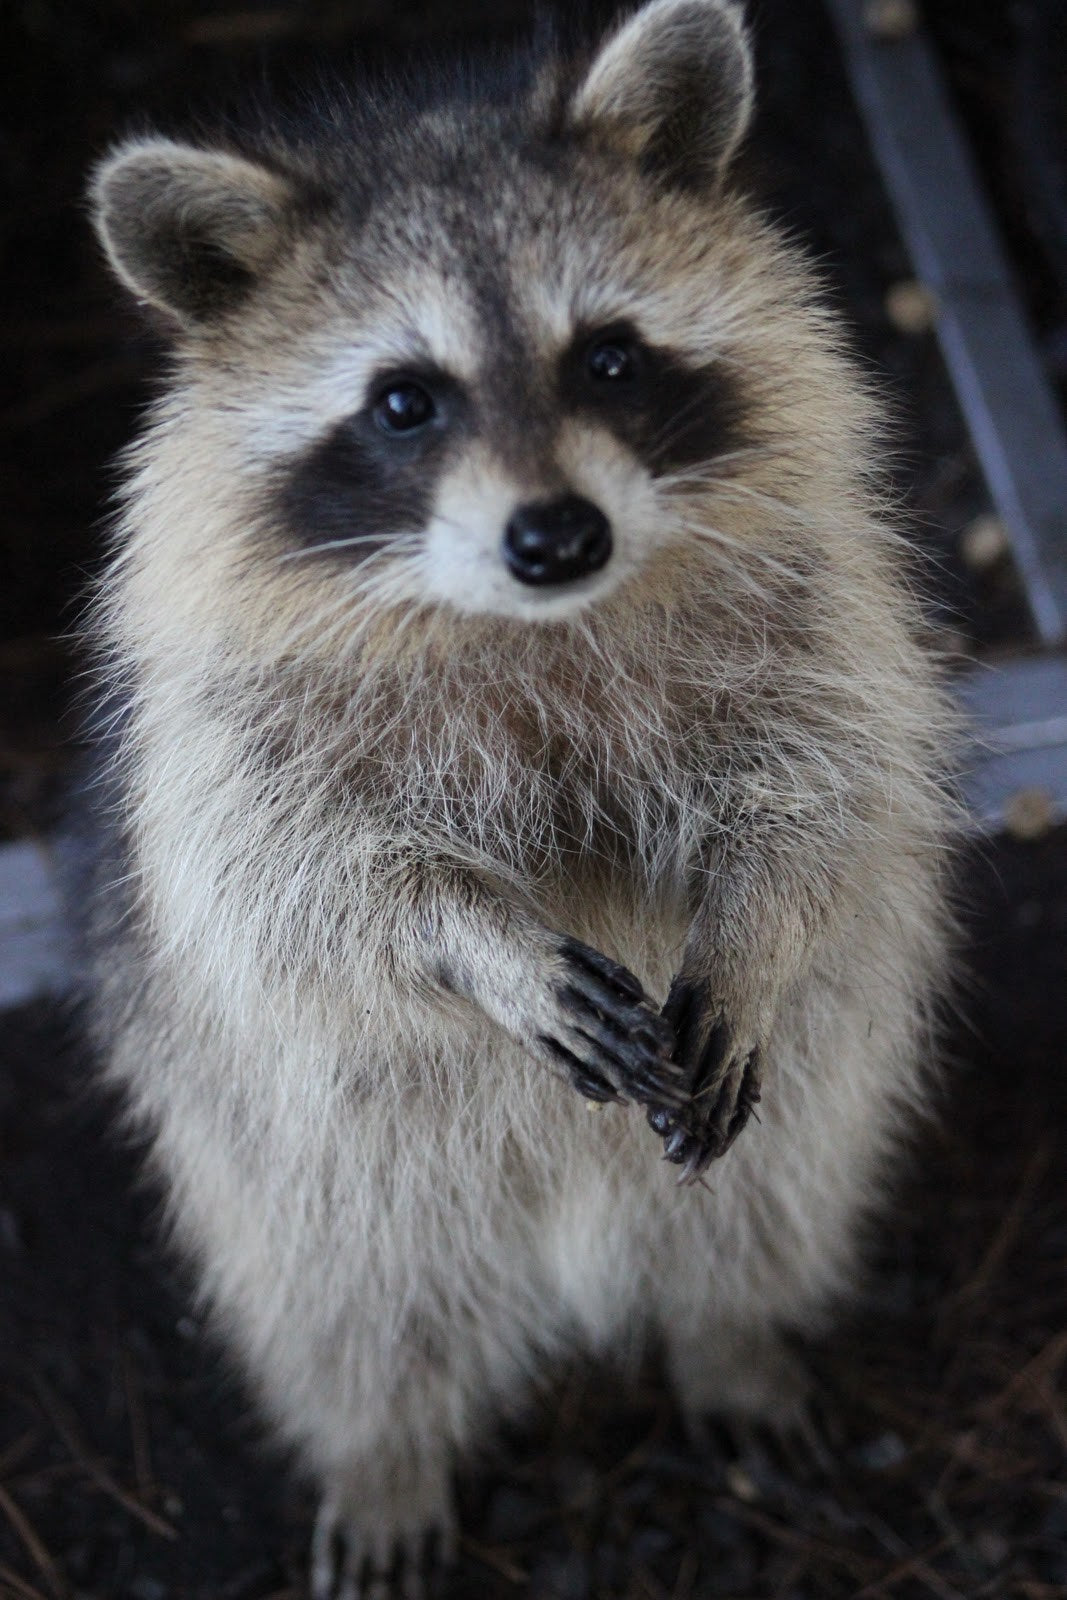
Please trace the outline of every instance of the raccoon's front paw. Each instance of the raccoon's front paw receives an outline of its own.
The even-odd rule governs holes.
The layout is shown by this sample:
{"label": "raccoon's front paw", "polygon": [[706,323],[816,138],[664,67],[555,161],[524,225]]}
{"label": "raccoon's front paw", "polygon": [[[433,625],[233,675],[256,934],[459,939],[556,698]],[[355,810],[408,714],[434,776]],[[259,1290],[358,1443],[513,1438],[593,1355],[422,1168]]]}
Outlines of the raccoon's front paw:
{"label": "raccoon's front paw", "polygon": [[596,1102],[631,1099],[646,1105],[680,1106],[687,1097],[682,1072],[671,1057],[676,1037],[670,1020],[645,993],[639,981],[628,970],[601,953],[572,939],[563,939],[558,947],[555,977],[550,984],[550,1016],[536,1034],[536,1050],[557,1067],[565,1068],[578,1092]]}
{"label": "raccoon's front paw", "polygon": [[709,985],[678,977],[673,983],[663,1013],[674,1029],[676,1042],[674,1058],[688,1087],[688,1099],[680,1106],[650,1106],[647,1115],[650,1126],[664,1138],[664,1158],[683,1167],[680,1183],[695,1182],[713,1161],[724,1155],[744,1128],[760,1098],[760,1047],[747,1032],[734,1027],[723,1011],[712,1005]]}
{"label": "raccoon's front paw", "polygon": [[336,1502],[326,1499],[319,1510],[312,1541],[310,1587],[311,1600],[428,1600],[437,1592],[443,1571],[456,1563],[457,1535],[450,1505],[424,1526],[418,1518],[397,1520],[366,1504],[355,1518],[343,1510]]}

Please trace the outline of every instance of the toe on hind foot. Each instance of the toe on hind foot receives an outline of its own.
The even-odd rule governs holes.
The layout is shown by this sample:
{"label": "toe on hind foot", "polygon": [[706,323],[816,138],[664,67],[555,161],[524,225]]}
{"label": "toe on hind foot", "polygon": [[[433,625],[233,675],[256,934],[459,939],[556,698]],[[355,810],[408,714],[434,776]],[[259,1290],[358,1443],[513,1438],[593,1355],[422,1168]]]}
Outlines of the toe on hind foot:
{"label": "toe on hind foot", "polygon": [[355,1514],[327,1497],[320,1508],[312,1540],[310,1600],[431,1600],[439,1593],[441,1574],[455,1563],[457,1552],[457,1530],[451,1506],[438,1510],[426,1522],[415,1525],[409,1517],[391,1518],[368,1503]]}

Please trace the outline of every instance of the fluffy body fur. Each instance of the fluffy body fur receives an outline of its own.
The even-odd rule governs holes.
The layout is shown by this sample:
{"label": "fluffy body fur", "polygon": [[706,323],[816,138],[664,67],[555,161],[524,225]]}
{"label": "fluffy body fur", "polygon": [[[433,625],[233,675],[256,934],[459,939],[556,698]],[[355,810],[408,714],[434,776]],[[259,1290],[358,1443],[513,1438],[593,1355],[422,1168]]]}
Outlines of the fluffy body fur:
{"label": "fluffy body fur", "polygon": [[[417,1592],[424,1531],[450,1532],[450,1468],[553,1355],[577,1340],[603,1351],[662,1337],[684,1405],[775,1417],[792,1402],[782,1331],[814,1329],[853,1277],[856,1240],[910,1106],[923,1097],[930,1003],[946,968],[941,857],[951,823],[942,784],[947,718],[880,496],[876,416],[799,257],[731,186],[727,163],[748,117],[750,64],[737,12],[712,0],[656,0],[583,62],[543,63],[507,96],[332,105],[303,132],[204,149],[142,138],[104,162],[94,190],[100,234],[122,279],[170,318],[175,346],[168,385],[130,459],[125,511],[94,621],[111,724],[100,810],[110,834],[95,901],[96,1025],[109,1069],[149,1134],[179,1237],[275,1425],[323,1487],[314,1592],[353,1595],[388,1583]],[[499,556],[513,508],[566,491],[600,507],[613,531],[612,559],[576,582],[518,583]],[[374,407],[413,379],[432,397],[436,443],[392,439]],[[639,1101],[694,1184],[677,1185],[638,1106],[611,1104],[589,1116],[585,1095]],[[645,388],[602,389],[605,339],[616,374],[619,348]]]}

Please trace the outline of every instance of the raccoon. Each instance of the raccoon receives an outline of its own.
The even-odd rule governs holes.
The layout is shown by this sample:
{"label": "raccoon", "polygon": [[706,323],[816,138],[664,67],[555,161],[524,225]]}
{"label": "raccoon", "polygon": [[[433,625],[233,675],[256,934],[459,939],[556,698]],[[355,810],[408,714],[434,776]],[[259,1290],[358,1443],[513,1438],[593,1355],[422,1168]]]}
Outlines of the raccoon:
{"label": "raccoon", "polygon": [[728,0],[650,0],[583,50],[524,57],[510,74],[324,94],[304,115],[193,143],[140,135],[103,159],[91,190],[96,228],[115,274],[170,332],[168,379],[129,460],[124,504],[92,619],[100,697],[100,855],[91,918],[92,1030],[163,1175],[175,1232],[270,1421],[322,1490],[311,1563],[315,1598],[418,1592],[431,1558],[454,1549],[451,1473],[552,1360],[577,1345],[608,1353],[661,1343],[683,1408],[783,1421],[802,1385],[786,1339],[818,1328],[855,1278],[858,1239],[913,1110],[928,1097],[931,1013],[948,963],[945,862],[954,824],[944,774],[952,727],[882,479],[880,410],[850,360],[811,267],[744,193],[733,160],[752,115],[752,56],[742,16]]}

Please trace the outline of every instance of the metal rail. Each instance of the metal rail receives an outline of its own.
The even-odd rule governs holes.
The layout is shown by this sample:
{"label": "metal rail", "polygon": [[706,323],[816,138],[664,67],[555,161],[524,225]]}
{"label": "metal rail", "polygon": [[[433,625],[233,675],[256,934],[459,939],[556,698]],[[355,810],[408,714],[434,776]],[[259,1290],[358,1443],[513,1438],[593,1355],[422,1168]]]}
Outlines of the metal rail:
{"label": "metal rail", "polygon": [[59,886],[50,848],[33,841],[23,841],[0,846],[0,1009],[22,1005],[45,995],[59,995],[70,989],[72,964]]}
{"label": "metal rail", "polygon": [[1067,660],[1050,656],[973,669],[955,685],[975,738],[963,781],[963,791],[969,814],[980,831],[992,831],[1006,825],[1015,832],[1040,834],[1049,826],[1067,821]]}
{"label": "metal rail", "polygon": [[1046,648],[1067,644],[1067,441],[1054,394],[1045,375],[966,144],[945,93],[933,53],[906,0],[888,9],[869,0],[826,0],[840,37],[853,90],[918,277],[934,299],[937,335],[994,502],[1008,533],[1038,636]]}

